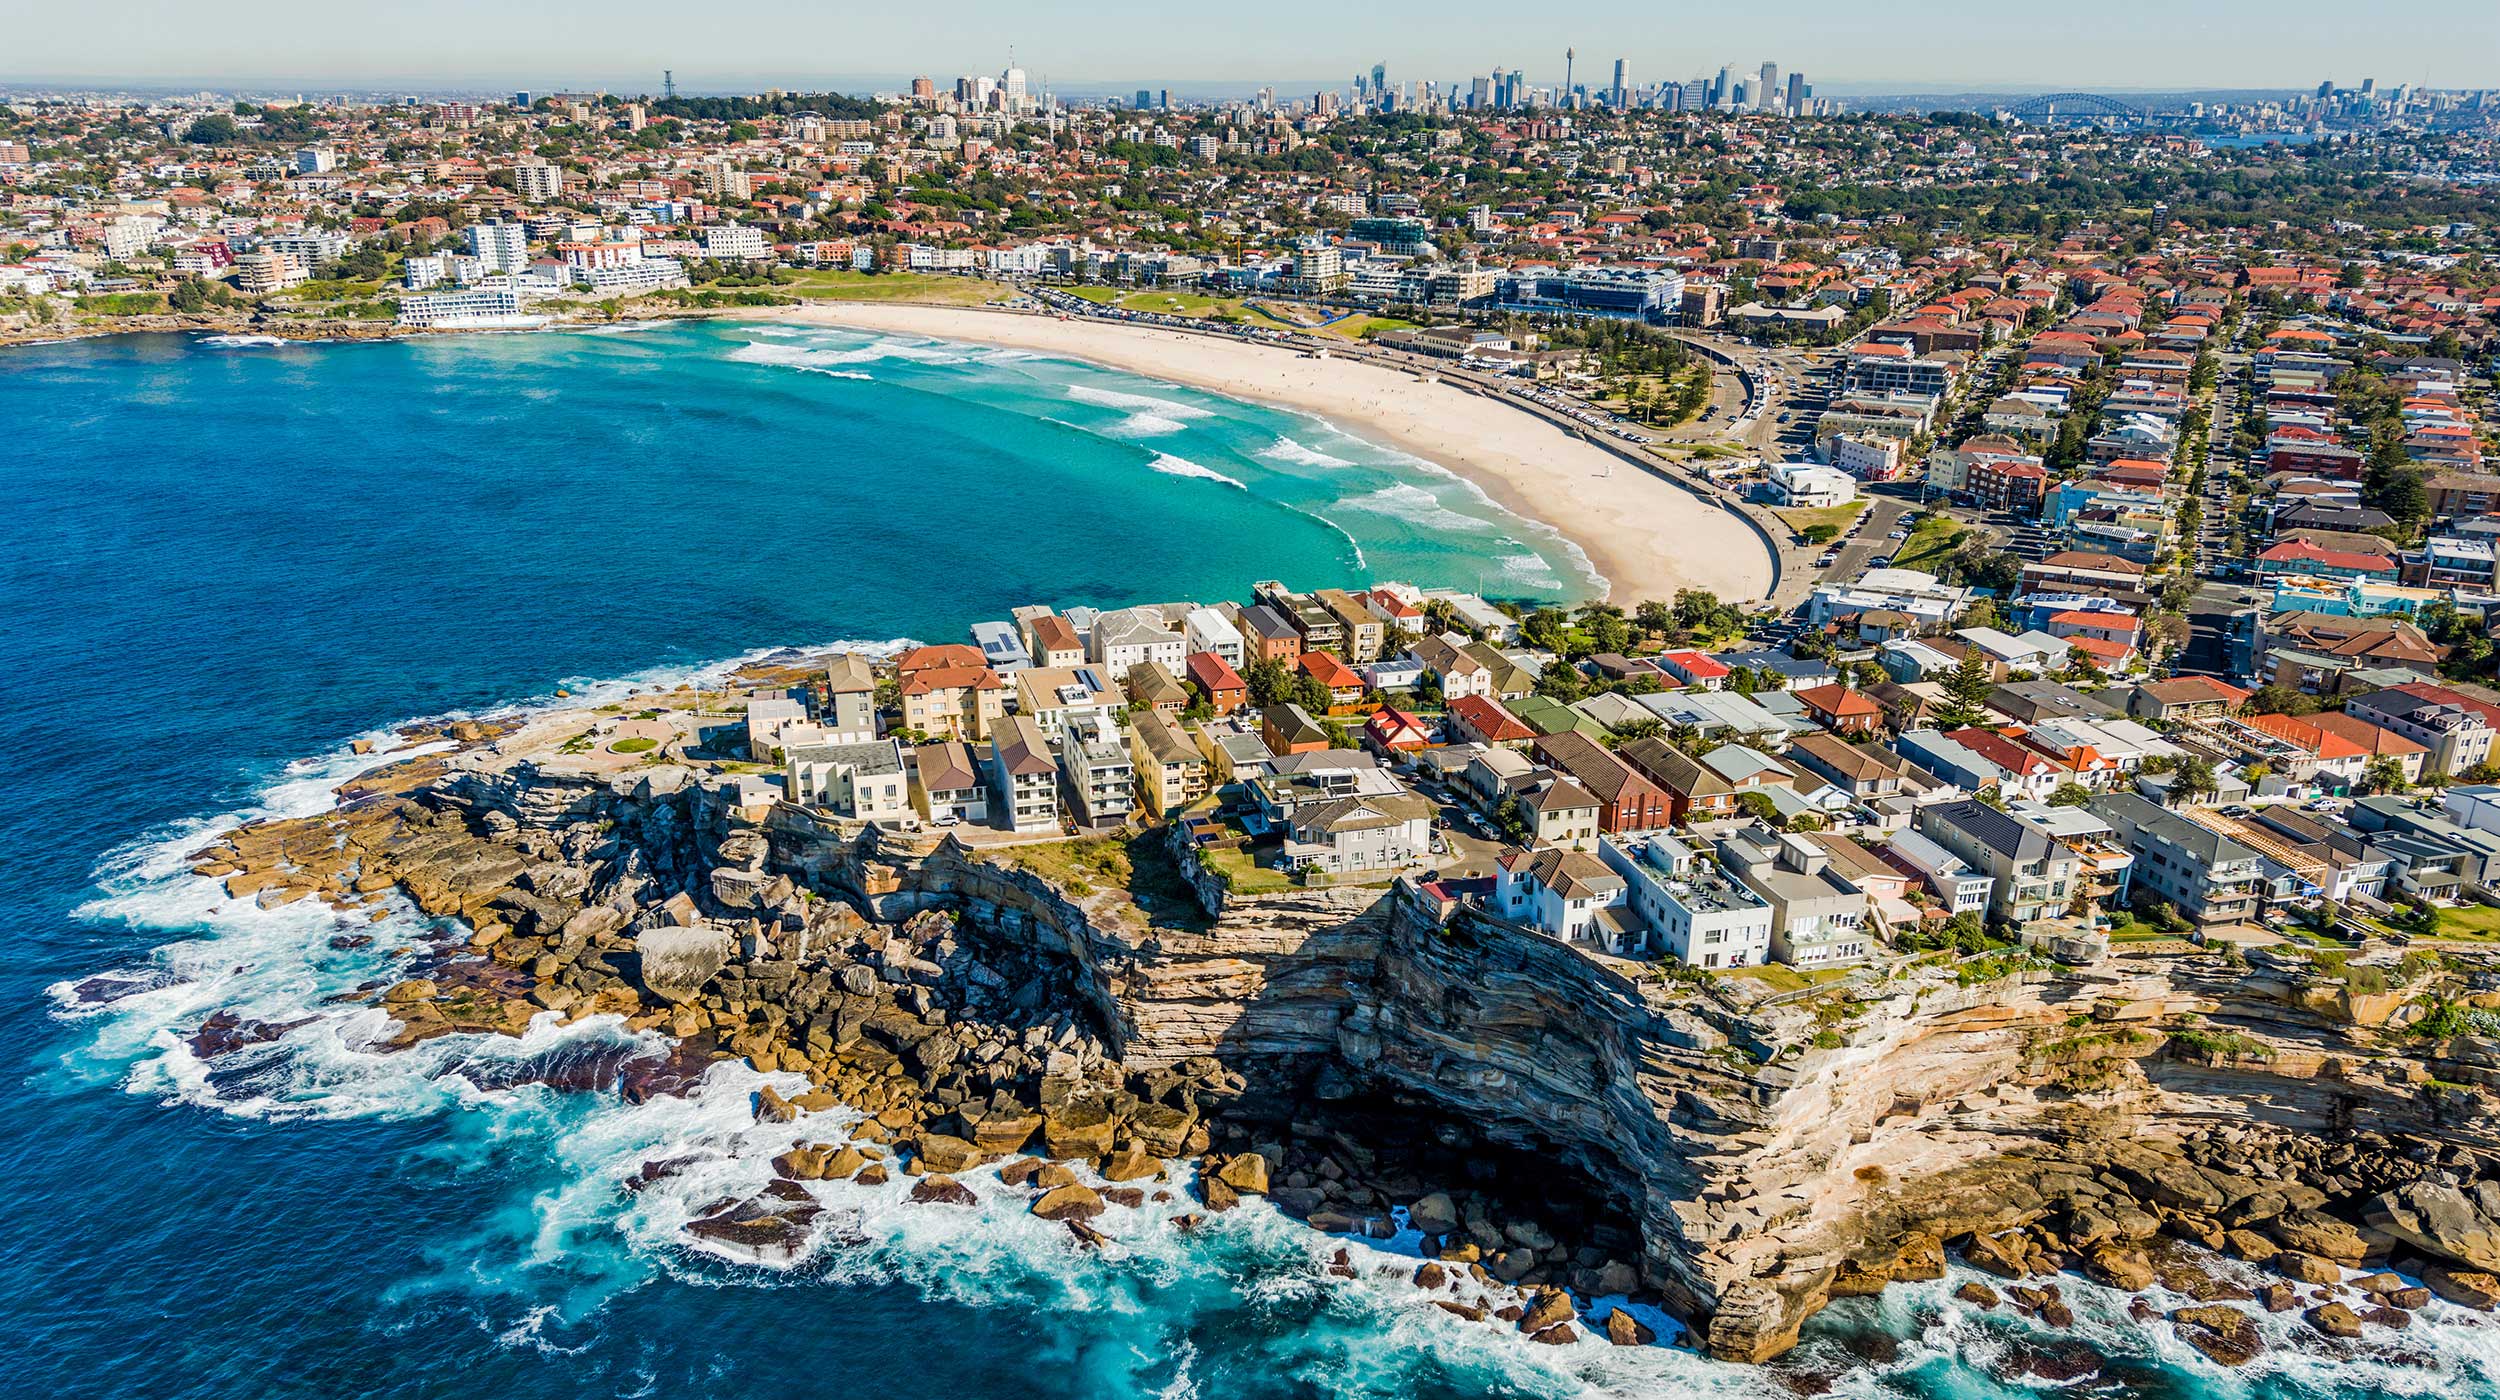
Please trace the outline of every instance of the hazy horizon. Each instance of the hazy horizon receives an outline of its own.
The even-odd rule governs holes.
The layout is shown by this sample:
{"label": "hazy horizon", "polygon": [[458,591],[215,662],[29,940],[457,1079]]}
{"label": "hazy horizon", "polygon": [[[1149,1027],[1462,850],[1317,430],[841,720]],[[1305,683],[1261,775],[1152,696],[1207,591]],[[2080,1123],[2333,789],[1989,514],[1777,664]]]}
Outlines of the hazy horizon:
{"label": "hazy horizon", "polygon": [[[1532,85],[1560,84],[1566,47],[1578,49],[1577,81],[1602,87],[1622,57],[1636,85],[1776,62],[1830,94],[2093,90],[2298,90],[2325,80],[2450,88],[2500,87],[2500,7],[2489,0],[2421,0],[2400,15],[2365,14],[2327,0],[2108,0],[2084,10],[2017,13],[1981,0],[1912,0],[1878,14],[1835,0],[1797,0],[1775,23],[1719,12],[1669,17],[1626,0],[1593,0],[1558,26],[1549,15],[1479,0],[1452,0],[1421,30],[1400,14],[1288,1],[1218,35],[1220,60],[1165,8],[1136,0],[1099,0],[1082,8],[967,0],[942,10],[837,14],[789,0],[754,0],[730,22],[686,30],[681,9],[651,0],[614,0],[594,12],[532,0],[439,0],[421,16],[298,0],[241,0],[221,7],[134,0],[102,13],[50,7],[13,18],[0,83],[70,87],[463,90],[597,88],[656,92],[662,69],[674,69],[681,92],[894,88],[910,76],[998,72],[1010,59],[1059,91],[1113,91],[1136,86],[1228,93],[1271,81],[1284,91],[1344,86],[1355,72],[1386,62],[1392,82],[1461,79],[1499,67],[1523,69]],[[755,63],[761,49],[794,56],[773,67]]]}

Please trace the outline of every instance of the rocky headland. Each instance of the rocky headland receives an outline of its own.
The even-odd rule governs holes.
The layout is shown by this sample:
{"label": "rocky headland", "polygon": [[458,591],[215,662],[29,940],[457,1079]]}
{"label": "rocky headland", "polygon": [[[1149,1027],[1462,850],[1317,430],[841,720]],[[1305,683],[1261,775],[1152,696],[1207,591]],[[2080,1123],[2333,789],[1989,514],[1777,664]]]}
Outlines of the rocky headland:
{"label": "rocky headland", "polygon": [[[1395,884],[1234,895],[1154,835],[1002,847],[845,825],[770,799],[754,772],[706,748],[736,721],[686,693],[410,734],[425,750],[348,783],[335,811],[225,832],[195,863],[239,900],[316,900],[377,920],[404,899],[438,931],[397,980],[357,994],[390,1012],[398,1045],[458,1032],[518,1035],[537,1017],[616,1016],[668,1046],[500,1065],[488,1078],[642,1097],[683,1092],[720,1058],[805,1077],[806,1091],[757,1095],[756,1113],[787,1118],[840,1105],[867,1115],[841,1137],[793,1149],[764,1193],[718,1203],[688,1229],[711,1246],[769,1262],[798,1256],[820,1213],[807,1182],[908,1175],[929,1209],[970,1203],[965,1174],[994,1171],[1084,1245],[1108,1207],[1190,1198],[1178,1228],[1257,1193],[1322,1232],[1423,1236],[1414,1283],[1448,1311],[1550,1341],[1654,1339],[1628,1311],[1589,1306],[1622,1295],[1659,1301],[1717,1358],[1771,1361],[1828,1302],[1944,1275],[1950,1253],[2003,1282],[1963,1286],[1963,1301],[2062,1321],[2061,1274],[2140,1294],[2133,1309],[2227,1365],[2256,1353],[2256,1313],[2297,1310],[2335,1347],[2389,1347],[2432,1295],[2477,1310],[2500,1305],[2500,1170],[2493,1166],[2500,1042],[2458,1032],[2459,1010],[2500,1000],[2472,956],[2392,953],[2366,977],[2332,956],[2174,952],[2067,967],[2022,954],[1916,960],[1793,991],[1604,959]],[[210,1061],[289,1030],[222,1013],[200,1026],[193,1049]],[[660,741],[614,747],[620,725]]]}

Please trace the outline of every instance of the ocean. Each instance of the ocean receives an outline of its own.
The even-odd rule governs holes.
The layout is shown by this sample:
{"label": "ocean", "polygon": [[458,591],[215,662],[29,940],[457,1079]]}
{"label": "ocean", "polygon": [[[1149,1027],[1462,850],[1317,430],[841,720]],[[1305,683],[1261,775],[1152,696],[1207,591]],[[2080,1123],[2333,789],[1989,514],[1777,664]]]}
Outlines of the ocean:
{"label": "ocean", "polygon": [[[368,947],[333,947],[339,920],[314,907],[238,908],[184,868],[206,833],[249,814],[313,811],[402,721],[621,692],[785,644],[949,638],[1013,605],[1238,596],[1258,576],[1310,585],[1397,577],[1533,600],[1582,597],[1593,585],[1569,547],[1439,471],[1302,417],[1046,358],[860,333],[717,324],[319,347],[142,336],[0,351],[0,678],[13,722],[0,731],[0,1054],[18,1088],[0,1127],[0,1291],[10,1395],[190,1397],[1018,1396],[1149,1397],[2037,1395],[2066,1341],[1950,1301],[1951,1279],[1832,1308],[1776,1371],[1720,1366],[1671,1348],[1543,1347],[1441,1314],[1392,1277],[1403,1241],[1358,1246],[1361,1278],[1327,1277],[1325,1240],[1255,1204],[1186,1239],[1149,1211],[1103,1217],[1115,1244],[1096,1255],[1004,1202],[970,1212],[902,1205],[898,1190],[836,1186],[824,1245],[788,1272],[736,1265],[687,1248],[679,1227],[708,1199],[755,1188],[801,1129],[752,1122],[753,1072],[723,1065],[696,1097],[635,1106],[537,1087],[483,1093],[457,1066],[594,1052],[623,1034],[596,1022],[513,1041],[446,1038],[397,1056],[368,1049],[379,1015],[331,999],[391,974],[395,921]],[[2287,1318],[2264,1320],[2273,1348],[2245,1373],[2223,1373],[2089,1283],[2068,1280],[2100,1376],[2054,1389],[2202,1398],[2500,1394],[2500,1331],[2442,1304],[2369,1360],[2341,1361]],[[204,1063],[184,1043],[207,1013],[225,1008],[296,1027],[275,1045]],[[648,1157],[687,1154],[701,1165],[639,1195],[622,1183]]]}

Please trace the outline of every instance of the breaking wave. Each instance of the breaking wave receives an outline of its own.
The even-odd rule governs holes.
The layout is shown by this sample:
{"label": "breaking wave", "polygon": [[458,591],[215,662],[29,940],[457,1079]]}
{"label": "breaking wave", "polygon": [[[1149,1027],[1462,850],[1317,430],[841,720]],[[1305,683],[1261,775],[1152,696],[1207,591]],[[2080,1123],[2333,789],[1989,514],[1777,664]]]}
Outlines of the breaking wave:
{"label": "breaking wave", "polygon": [[1270,460],[1296,465],[1319,467],[1346,467],[1354,465],[1351,461],[1307,446],[1290,437],[1280,436],[1266,448],[1261,449],[1257,455]]}
{"label": "breaking wave", "polygon": [[1243,482],[1226,474],[1168,453],[1157,453],[1149,465],[1156,472],[1173,476],[1211,480],[1241,490],[1248,490]]}

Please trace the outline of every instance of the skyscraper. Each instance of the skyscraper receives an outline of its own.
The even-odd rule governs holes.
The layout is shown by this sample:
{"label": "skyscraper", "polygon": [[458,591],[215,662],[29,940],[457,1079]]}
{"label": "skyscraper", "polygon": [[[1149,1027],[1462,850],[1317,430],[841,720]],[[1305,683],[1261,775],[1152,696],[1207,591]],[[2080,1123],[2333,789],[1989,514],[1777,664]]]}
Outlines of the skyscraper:
{"label": "skyscraper", "polygon": [[1754,89],[1756,108],[1767,111],[1774,109],[1779,88],[1778,79],[1778,64],[1766,61],[1760,68],[1759,82]]}
{"label": "skyscraper", "polygon": [[1620,111],[1628,107],[1629,103],[1628,74],[1628,60],[1619,57],[1615,62],[1611,95],[1611,105]]}
{"label": "skyscraper", "polygon": [[1801,72],[1791,72],[1788,77],[1785,109],[1788,116],[1797,117],[1805,114],[1805,106],[1810,91]]}
{"label": "skyscraper", "polygon": [[1385,63],[1377,63],[1371,68],[1370,79],[1373,93],[1376,98],[1386,93],[1386,72]]}
{"label": "skyscraper", "polygon": [[1733,94],[1732,66],[1723,65],[1718,74],[1710,94],[1710,106],[1726,107],[1731,101]]}

